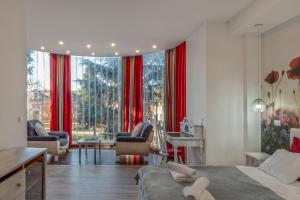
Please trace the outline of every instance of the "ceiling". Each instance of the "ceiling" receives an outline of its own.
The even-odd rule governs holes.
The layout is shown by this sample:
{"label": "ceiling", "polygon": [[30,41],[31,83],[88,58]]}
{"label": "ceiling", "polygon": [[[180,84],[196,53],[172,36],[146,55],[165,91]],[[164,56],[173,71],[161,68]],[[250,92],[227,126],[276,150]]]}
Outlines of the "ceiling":
{"label": "ceiling", "polygon": [[[94,51],[96,56],[113,56],[115,52],[119,52],[119,55],[135,55],[138,48],[141,53],[157,51],[175,47],[178,44],[183,41],[204,21],[227,21],[249,5],[252,0],[142,0],[26,0],[27,18],[27,47],[33,49],[40,49],[41,45],[45,47],[45,51],[64,54],[70,49],[72,55],[90,55]],[[92,44],[92,49],[86,49],[86,44]],[[114,48],[110,46],[111,42],[115,42],[116,46]],[[62,46],[57,43],[61,40],[65,43]],[[153,43],[157,45],[157,49],[152,48]]]}

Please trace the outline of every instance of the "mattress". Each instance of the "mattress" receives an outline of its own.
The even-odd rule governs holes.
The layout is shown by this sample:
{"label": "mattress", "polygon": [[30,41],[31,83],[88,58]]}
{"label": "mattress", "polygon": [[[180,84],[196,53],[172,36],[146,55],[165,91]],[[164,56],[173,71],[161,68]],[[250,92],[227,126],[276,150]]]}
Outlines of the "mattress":
{"label": "mattress", "polygon": [[[296,183],[292,185],[286,185],[274,178],[254,167],[225,167],[207,166],[205,167],[193,167],[201,172],[201,176],[206,176],[210,180],[210,184],[207,189],[214,196],[216,200],[280,200],[284,199],[289,200],[300,200],[300,184]],[[164,167],[150,166],[140,168],[139,173],[140,181],[139,185],[140,193],[140,199],[147,200],[165,199],[176,200],[183,200],[182,189],[189,184],[187,183],[182,184],[174,181],[170,174],[168,169]]]}

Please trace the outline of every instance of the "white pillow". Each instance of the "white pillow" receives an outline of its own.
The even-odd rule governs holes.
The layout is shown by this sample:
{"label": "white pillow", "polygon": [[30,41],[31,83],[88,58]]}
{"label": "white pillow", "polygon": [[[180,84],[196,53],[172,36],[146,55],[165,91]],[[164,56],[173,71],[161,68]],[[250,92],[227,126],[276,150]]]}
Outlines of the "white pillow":
{"label": "white pillow", "polygon": [[35,126],[35,130],[38,136],[48,136],[49,135],[47,131],[45,130],[44,126],[40,123],[36,123]]}
{"label": "white pillow", "polygon": [[263,163],[262,162],[258,168],[263,171],[269,174],[271,174],[272,169],[279,163],[280,163],[283,158],[284,160],[282,152],[283,150],[281,149],[276,150],[269,158],[267,158]]}
{"label": "white pillow", "polygon": [[258,167],[261,170],[274,177],[278,179],[282,182],[286,184],[290,184],[296,181],[300,176],[300,155],[298,154],[289,152],[283,149],[279,150],[278,150],[270,157]]}

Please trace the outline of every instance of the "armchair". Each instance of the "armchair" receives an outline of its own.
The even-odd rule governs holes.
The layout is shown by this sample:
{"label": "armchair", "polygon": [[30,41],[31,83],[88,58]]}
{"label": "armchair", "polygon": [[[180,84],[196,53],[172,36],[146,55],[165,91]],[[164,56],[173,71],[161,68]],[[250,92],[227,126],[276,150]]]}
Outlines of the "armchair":
{"label": "armchair", "polygon": [[52,131],[48,132],[48,136],[40,136],[36,133],[35,129],[35,125],[38,123],[43,123],[38,120],[30,120],[28,121],[27,122],[27,136],[28,146],[30,147],[34,147],[47,148],[48,155],[49,154],[53,154],[56,162],[58,159],[59,154],[64,151],[68,152],[69,146],[69,136],[67,132],[57,131]]}
{"label": "armchair", "polygon": [[126,133],[122,132],[123,133],[118,133],[116,137],[116,157],[118,162],[118,157],[121,155],[142,155],[147,157],[145,158],[147,158],[150,152],[150,146],[153,139],[154,131],[153,132],[153,127],[151,124],[147,123],[143,123],[142,128],[140,132],[137,137],[132,137],[130,133]]}

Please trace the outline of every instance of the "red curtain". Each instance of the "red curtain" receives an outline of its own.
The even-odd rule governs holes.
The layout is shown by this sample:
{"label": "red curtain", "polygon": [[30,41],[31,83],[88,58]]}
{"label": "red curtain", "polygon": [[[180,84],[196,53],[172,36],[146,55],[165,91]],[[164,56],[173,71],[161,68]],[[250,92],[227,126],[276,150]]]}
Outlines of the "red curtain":
{"label": "red curtain", "polygon": [[[71,90],[71,69],[70,56],[64,55],[50,54],[50,131],[64,131],[68,132],[70,140],[69,141],[71,146],[72,138],[72,113]],[[61,94],[63,95],[58,95]]]}
{"label": "red curtain", "polygon": [[133,57],[123,57],[122,68],[122,82],[123,86],[122,97],[122,130],[125,132],[131,131],[132,128],[138,123],[143,121],[143,63],[143,56],[135,56]]}
{"label": "red curtain", "polygon": [[173,50],[167,50],[166,53],[166,72],[165,70],[166,76],[166,94],[165,96],[166,100],[165,104],[166,110],[165,108],[166,116],[168,116],[165,120],[166,126],[166,130],[169,131],[174,131],[173,128],[172,109],[173,105],[172,88],[172,68],[173,54]]}
{"label": "red curtain", "polygon": [[58,72],[57,63],[57,55],[55,54],[50,54],[50,130],[53,131],[58,131],[58,89],[57,85],[58,79],[58,75],[57,77]]}
{"label": "red curtain", "polygon": [[122,80],[123,85],[123,89],[122,96],[123,96],[122,101],[123,105],[122,106],[122,131],[127,132],[129,129],[129,115],[130,97],[130,69],[131,61],[130,57],[124,57],[123,60]]}
{"label": "red curtain", "polygon": [[176,131],[180,131],[180,126],[179,122],[181,122],[186,115],[186,44],[185,42],[177,47],[176,46],[175,57],[175,68],[174,72],[175,96],[175,103],[176,101],[175,108],[175,129]]}
{"label": "red curtain", "polygon": [[[166,50],[166,69],[165,73],[166,78],[165,95],[165,115],[166,131],[173,132],[171,131],[180,132],[180,126],[179,122],[181,122],[186,115],[186,43],[184,42],[178,46],[174,49]],[[185,161],[185,151],[184,147],[178,147],[178,155]],[[167,146],[169,154],[173,155],[173,149],[172,145],[168,143]]]}
{"label": "red curtain", "polygon": [[136,124],[143,121],[143,57],[141,56],[135,56],[134,67],[134,71],[133,92],[133,96],[132,115],[132,127],[135,127]]}
{"label": "red curtain", "polygon": [[69,55],[65,55],[64,57],[63,74],[63,131],[64,131],[68,132],[69,136],[69,141],[70,141],[69,145],[73,144],[72,143],[72,110],[71,91],[71,66],[70,57]]}

